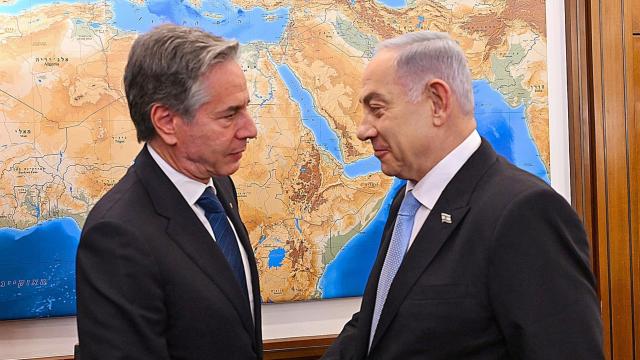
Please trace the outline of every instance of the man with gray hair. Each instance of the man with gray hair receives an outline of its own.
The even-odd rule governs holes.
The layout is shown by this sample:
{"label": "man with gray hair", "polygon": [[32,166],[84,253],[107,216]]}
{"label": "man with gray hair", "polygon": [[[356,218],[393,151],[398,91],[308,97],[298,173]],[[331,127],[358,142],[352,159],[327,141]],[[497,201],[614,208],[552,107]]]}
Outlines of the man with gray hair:
{"label": "man with gray hair", "polygon": [[108,359],[262,359],[260,296],[257,269],[247,231],[240,218],[235,187],[229,176],[237,170],[248,140],[257,136],[257,129],[248,111],[249,96],[243,71],[235,60],[238,44],[199,30],[172,25],[162,25],[136,39],[131,49],[124,75],[125,91],[138,140],[146,143],[126,174],[93,208],[83,229],[77,256],[77,301],[80,356],[81,360]]}
{"label": "man with gray hair", "polygon": [[381,43],[375,56],[364,71],[361,99],[365,114],[356,134],[362,141],[370,141],[385,174],[407,180],[407,185],[397,193],[391,207],[378,254],[365,289],[360,310],[346,325],[323,359],[602,359],[602,328],[594,278],[590,266],[588,241],[580,220],[567,202],[543,181],[517,168],[495,153],[490,144],[478,135],[474,118],[471,76],[462,49],[445,33],[419,32],[404,35]]}

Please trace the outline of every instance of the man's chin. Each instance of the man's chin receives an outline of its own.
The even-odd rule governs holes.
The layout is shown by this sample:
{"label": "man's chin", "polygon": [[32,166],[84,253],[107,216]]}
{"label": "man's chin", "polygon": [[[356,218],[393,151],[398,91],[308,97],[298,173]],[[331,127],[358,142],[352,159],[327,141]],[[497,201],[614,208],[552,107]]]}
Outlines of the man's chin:
{"label": "man's chin", "polygon": [[228,164],[225,166],[219,167],[210,170],[210,176],[212,177],[216,177],[229,176],[233,174],[238,171],[240,166],[239,162],[237,162],[232,164]]}
{"label": "man's chin", "polygon": [[381,167],[381,171],[386,175],[392,177],[397,176],[398,172],[399,171],[395,168],[387,165],[386,167],[384,163],[382,163]]}
{"label": "man's chin", "polygon": [[229,166],[224,169],[226,174],[225,176],[229,176],[235,173],[239,170],[240,166],[240,162],[239,161],[229,165]]}

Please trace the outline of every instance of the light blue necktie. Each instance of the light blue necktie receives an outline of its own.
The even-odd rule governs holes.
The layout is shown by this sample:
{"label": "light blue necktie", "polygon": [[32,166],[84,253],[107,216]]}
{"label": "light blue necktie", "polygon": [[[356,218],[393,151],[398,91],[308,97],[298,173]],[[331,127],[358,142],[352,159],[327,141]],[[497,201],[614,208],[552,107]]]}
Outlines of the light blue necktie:
{"label": "light blue necktie", "polygon": [[391,239],[382,268],[377,289],[375,306],[371,325],[371,329],[369,341],[369,350],[372,342],[390,287],[406,253],[411,235],[416,212],[420,208],[421,204],[414,196],[411,190],[405,196],[400,207]]}

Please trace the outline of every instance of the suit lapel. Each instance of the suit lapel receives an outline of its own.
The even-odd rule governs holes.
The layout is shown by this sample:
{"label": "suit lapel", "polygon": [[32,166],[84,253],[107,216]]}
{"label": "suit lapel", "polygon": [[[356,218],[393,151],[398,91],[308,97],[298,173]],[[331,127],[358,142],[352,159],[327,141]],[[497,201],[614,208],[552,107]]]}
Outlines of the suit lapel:
{"label": "suit lapel", "polygon": [[[260,307],[261,299],[259,289],[259,279],[257,269],[257,265],[254,257],[249,255],[254,253],[250,240],[249,235],[240,217],[238,204],[234,195],[233,197],[234,189],[222,184],[230,182],[224,182],[220,179],[214,177],[213,182],[220,200],[225,210],[235,229],[241,244],[246,254],[250,270],[254,302],[254,312],[256,315],[255,323],[260,323]],[[249,306],[248,299],[247,300],[247,306]]]}
{"label": "suit lapel", "polygon": [[355,349],[356,358],[365,358],[368,350],[369,339],[378,283],[385,257],[390,244],[390,240],[399,208],[404,195],[405,185],[396,194],[389,210],[389,213],[382,236],[379,250],[364,291],[358,322],[359,334],[359,341],[356,342],[356,351]]}
{"label": "suit lapel", "polygon": [[447,209],[446,211],[456,222],[451,224],[445,223],[441,223],[438,207],[436,205],[429,215],[411,247],[407,253],[390,288],[376,331],[372,344],[372,348],[375,346],[395,316],[399,308],[407,295],[411,290],[414,284],[426,269],[442,246],[457,226],[462,223],[464,217],[469,209],[469,207],[463,207],[455,209]]}
{"label": "suit lapel", "polygon": [[[483,139],[481,146],[469,159],[447,185],[418,233],[414,242],[405,257],[391,286],[372,342],[371,349],[375,347],[392,321],[407,295],[457,227],[462,224],[469,209],[469,200],[478,182],[489,168],[496,160],[496,154],[488,143]],[[376,278],[371,302],[375,303],[375,293],[382,266],[389,244],[393,227],[385,232],[384,243],[384,254],[381,261],[376,261],[375,274]],[[400,193],[397,205],[392,208],[394,219],[404,196],[404,191]],[[370,330],[371,315],[369,314],[368,324]],[[371,305],[371,314],[375,305]]]}
{"label": "suit lapel", "polygon": [[[140,180],[144,183],[157,212],[168,220],[166,232],[171,239],[203,272],[218,287],[241,318],[243,324],[249,333],[254,334],[253,322],[250,314],[248,301],[238,301],[238,299],[246,298],[237,282],[228,280],[235,278],[224,256],[198,218],[179,192],[149,154],[145,146],[136,159],[134,166]],[[239,234],[245,230],[237,230]]]}
{"label": "suit lapel", "polygon": [[219,179],[214,178],[213,181],[217,193],[226,213],[233,225],[244,249],[248,253],[253,252],[249,239],[249,237],[245,227],[241,220],[237,207],[237,203],[233,197],[230,190],[222,186]]}

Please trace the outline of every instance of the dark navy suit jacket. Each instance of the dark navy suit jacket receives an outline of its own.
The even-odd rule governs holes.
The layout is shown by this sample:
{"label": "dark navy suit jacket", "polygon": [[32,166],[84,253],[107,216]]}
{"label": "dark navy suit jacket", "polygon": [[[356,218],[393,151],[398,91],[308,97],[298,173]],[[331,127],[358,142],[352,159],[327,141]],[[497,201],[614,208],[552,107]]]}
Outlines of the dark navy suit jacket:
{"label": "dark navy suit jacket", "polygon": [[77,296],[80,355],[82,360],[105,359],[262,359],[260,295],[257,269],[247,231],[240,219],[235,189],[230,177],[214,178],[214,184],[228,215],[249,258],[255,314],[252,318],[249,300],[243,293],[222,253],[189,205],[152,158],[145,146],[127,173],[97,204],[91,212],[83,228],[77,258]]}
{"label": "dark navy suit jacket", "polygon": [[[368,281],[360,310],[347,325],[323,359],[441,359],[445,360],[460,359],[603,359],[600,307],[590,266],[589,245],[582,224],[569,204],[543,181],[517,168],[496,153],[484,139],[481,145],[449,183],[434,206],[405,257],[390,289],[369,353],[367,349],[378,281],[397,213],[406,190],[401,189],[395,197],[383,235],[379,252]],[[443,214],[450,214],[451,222],[443,221]]]}

